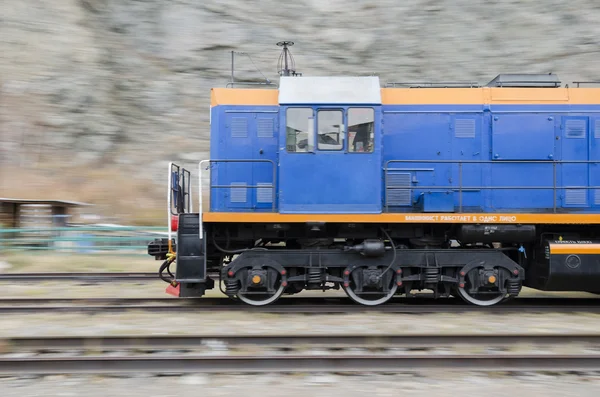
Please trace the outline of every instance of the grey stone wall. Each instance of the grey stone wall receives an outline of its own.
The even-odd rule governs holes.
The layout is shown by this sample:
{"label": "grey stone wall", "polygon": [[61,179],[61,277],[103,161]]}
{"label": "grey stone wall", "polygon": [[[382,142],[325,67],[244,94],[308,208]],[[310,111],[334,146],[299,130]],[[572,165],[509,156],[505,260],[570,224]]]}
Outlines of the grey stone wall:
{"label": "grey stone wall", "polygon": [[116,164],[124,170],[135,167],[142,175],[162,182],[166,160],[194,162],[207,156],[209,88],[225,85],[229,78],[230,50],[245,51],[252,56],[237,56],[238,77],[277,80],[276,64],[280,49],[273,44],[280,40],[293,40],[297,69],[307,75],[345,74],[358,75],[377,74],[384,81],[429,80],[473,80],[485,83],[501,72],[555,72],[564,81],[600,79],[600,0],[487,0],[385,0],[369,1],[347,0],[299,0],[289,3],[273,0],[166,1],[162,0],[5,0],[0,17],[0,85],[1,161],[26,167],[86,166],[90,164]]}

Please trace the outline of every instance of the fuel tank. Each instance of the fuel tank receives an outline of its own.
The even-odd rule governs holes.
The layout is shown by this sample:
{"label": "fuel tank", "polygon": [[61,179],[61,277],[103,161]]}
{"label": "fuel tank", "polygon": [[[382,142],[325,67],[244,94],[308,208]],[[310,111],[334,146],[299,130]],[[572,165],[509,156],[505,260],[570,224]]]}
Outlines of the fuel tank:
{"label": "fuel tank", "polygon": [[533,225],[477,225],[465,224],[459,226],[457,233],[457,238],[463,243],[492,243],[496,242],[501,243],[522,243],[534,241],[536,237],[536,227]]}
{"label": "fuel tank", "polygon": [[527,272],[525,285],[533,288],[550,291],[571,291],[600,292],[600,240],[546,240],[536,253],[534,260]]}

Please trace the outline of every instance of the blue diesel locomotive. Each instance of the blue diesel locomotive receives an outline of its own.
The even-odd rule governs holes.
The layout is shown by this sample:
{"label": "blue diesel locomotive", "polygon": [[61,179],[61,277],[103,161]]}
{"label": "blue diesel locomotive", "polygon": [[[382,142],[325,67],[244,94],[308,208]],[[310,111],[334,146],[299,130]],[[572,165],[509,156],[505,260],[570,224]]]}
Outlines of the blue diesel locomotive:
{"label": "blue diesel locomotive", "polygon": [[[489,306],[518,295],[523,285],[540,290],[600,292],[600,88],[581,83],[563,87],[555,75],[500,75],[484,86],[468,83],[391,83],[382,88],[377,77],[303,77],[294,71],[286,42],[284,46],[280,81],[278,87],[211,89],[210,160],[200,161],[198,186],[191,189],[190,172],[173,164],[169,165],[168,217],[173,235],[150,243],[147,253],[164,262],[160,269],[161,277],[170,284],[168,291],[180,297],[199,297],[217,284],[225,294],[255,306],[274,302],[283,294],[293,294],[306,290],[343,289],[352,300],[365,305],[380,305],[396,295],[410,295],[413,290],[432,290],[435,297],[460,297],[471,304]],[[200,195],[198,212],[193,207],[195,194]],[[175,275],[168,268],[175,262]]]}

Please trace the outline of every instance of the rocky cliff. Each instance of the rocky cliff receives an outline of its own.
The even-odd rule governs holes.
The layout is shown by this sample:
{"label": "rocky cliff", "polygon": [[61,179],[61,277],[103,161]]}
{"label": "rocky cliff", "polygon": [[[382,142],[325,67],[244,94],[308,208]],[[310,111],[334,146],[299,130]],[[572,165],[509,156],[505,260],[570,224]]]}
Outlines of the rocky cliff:
{"label": "rocky cliff", "polygon": [[212,86],[225,86],[230,76],[230,50],[247,52],[251,57],[240,55],[236,59],[238,77],[277,80],[276,63],[279,53],[276,40],[293,40],[297,69],[306,75],[377,74],[384,81],[415,80],[463,80],[486,82],[502,72],[555,72],[564,81],[600,79],[600,2],[596,0],[551,0],[540,2],[521,0],[408,0],[404,1],[302,0],[288,3],[272,0],[168,1],[160,0],[6,0],[0,18],[0,100],[2,187],[13,195],[70,198],[105,203],[108,212],[144,211],[149,214],[162,207],[164,176],[168,159],[190,164],[207,157],[209,92]]}

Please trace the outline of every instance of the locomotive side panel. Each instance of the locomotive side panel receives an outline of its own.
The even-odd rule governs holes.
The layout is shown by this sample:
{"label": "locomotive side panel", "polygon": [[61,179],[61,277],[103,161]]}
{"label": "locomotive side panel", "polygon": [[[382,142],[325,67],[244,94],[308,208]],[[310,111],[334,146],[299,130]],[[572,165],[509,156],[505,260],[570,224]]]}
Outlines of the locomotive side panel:
{"label": "locomotive side panel", "polygon": [[[450,106],[438,105],[416,106],[407,105],[403,106],[391,105],[384,108],[384,139],[383,143],[384,159],[384,192],[389,210],[395,212],[447,212],[462,211],[480,212],[484,210],[485,191],[480,188],[485,182],[483,168],[480,163],[459,163],[459,161],[480,161],[485,150],[487,136],[484,132],[484,118],[481,106]],[[450,202],[449,208],[443,200],[433,201],[432,192],[442,192]],[[469,186],[474,188],[460,190],[460,186]]]}
{"label": "locomotive side panel", "polygon": [[[590,160],[600,162],[600,111],[594,114],[591,114],[590,123],[591,130],[589,135],[590,145]],[[590,184],[597,187],[600,186],[600,165],[590,164]],[[592,195],[591,199],[593,208],[600,213],[600,188],[597,188],[592,191]],[[600,97],[600,92],[598,94]]]}
{"label": "locomotive side panel", "polygon": [[[272,211],[276,204],[275,187],[277,179],[279,108],[276,103],[276,97],[266,95],[269,90],[213,90],[213,106],[211,110],[211,120],[210,149],[212,162],[210,166],[211,176],[210,186],[211,211],[224,212]],[[235,101],[229,97],[233,94],[229,91],[235,91]],[[219,100],[226,102],[220,105]]]}
{"label": "locomotive side panel", "polygon": [[555,134],[556,124],[555,115],[547,110],[532,109],[530,105],[520,105],[511,110],[503,106],[492,106],[492,111],[487,115],[490,119],[491,129],[487,134],[491,141],[491,150],[486,159],[493,160],[489,167],[490,195],[489,211],[544,212],[552,212],[554,205],[554,165],[549,161],[558,160],[556,153]]}
{"label": "locomotive side panel", "polygon": [[[442,96],[440,90],[388,89],[384,103],[384,197],[391,212],[468,212],[540,213],[598,212],[598,195],[592,186],[597,186],[598,144],[597,122],[600,105],[594,96],[561,91],[559,96],[550,98],[558,103],[546,104],[540,96],[548,89],[509,89],[500,97],[489,94],[489,89],[446,89]],[[439,206],[424,206],[422,202],[434,194],[446,195],[446,202],[437,201]],[[454,205],[446,205],[450,199]]]}
{"label": "locomotive side panel", "polygon": [[590,160],[590,148],[591,144],[589,123],[590,119],[590,113],[574,109],[570,112],[563,113],[557,122],[560,123],[556,136],[560,146],[560,158],[564,163],[559,165],[557,173],[558,184],[564,187],[559,193],[559,206],[570,211],[585,211],[592,208],[593,198],[593,191],[585,188],[590,187],[591,172],[598,169],[598,164],[584,162]]}

